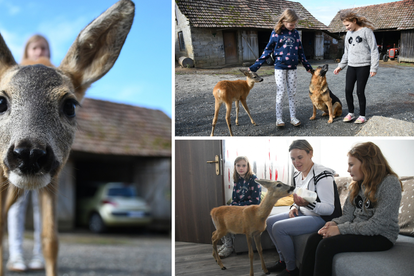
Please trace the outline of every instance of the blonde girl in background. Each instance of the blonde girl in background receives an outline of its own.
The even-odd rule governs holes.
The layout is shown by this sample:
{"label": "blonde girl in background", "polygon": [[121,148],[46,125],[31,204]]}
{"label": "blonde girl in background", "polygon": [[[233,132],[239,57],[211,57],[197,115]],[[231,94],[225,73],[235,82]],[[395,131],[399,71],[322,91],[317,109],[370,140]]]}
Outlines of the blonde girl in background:
{"label": "blonde girl in background", "polygon": [[[257,178],[253,171],[249,161],[246,156],[240,156],[235,159],[234,164],[234,169],[233,176],[234,186],[232,195],[232,199],[231,206],[246,206],[254,204],[260,204],[261,200],[261,186],[257,183],[255,181]],[[233,251],[233,235],[229,233],[222,238],[223,244],[218,250],[220,257],[228,257]]]}
{"label": "blonde girl in background", "polygon": [[300,122],[296,117],[296,92],[297,70],[297,66],[300,60],[307,72],[311,73],[312,67],[306,59],[303,49],[299,33],[295,28],[299,18],[294,10],[290,9],[286,9],[280,17],[274,29],[271,34],[269,42],[260,58],[256,60],[255,64],[249,67],[249,70],[256,72],[270,56],[272,52],[274,55],[274,62],[276,86],[276,126],[281,127],[285,126],[282,115],[283,109],[282,105],[285,92],[287,89],[289,99],[290,121],[292,125],[299,126]]}
{"label": "blonde girl in background", "polygon": [[353,93],[355,82],[357,83],[357,93],[360,109],[360,115],[354,122],[360,124],[366,122],[366,105],[365,88],[369,77],[375,76],[379,65],[379,53],[377,43],[373,32],[374,28],[371,22],[367,19],[352,11],[346,11],[340,15],[340,18],[346,28],[347,32],[345,39],[345,48],[343,56],[338,66],[334,71],[334,74],[337,74],[348,65],[346,76],[345,94],[349,112],[343,119],[344,122],[352,122],[356,117],[354,113]]}

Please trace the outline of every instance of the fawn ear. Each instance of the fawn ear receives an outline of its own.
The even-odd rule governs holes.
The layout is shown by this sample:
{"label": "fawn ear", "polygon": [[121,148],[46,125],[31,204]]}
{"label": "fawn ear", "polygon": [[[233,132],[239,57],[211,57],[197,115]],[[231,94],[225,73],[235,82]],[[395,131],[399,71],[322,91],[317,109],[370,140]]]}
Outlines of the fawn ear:
{"label": "fawn ear", "polygon": [[11,52],[7,46],[1,34],[0,35],[0,79],[3,74],[8,68],[17,64]]}
{"label": "fawn ear", "polygon": [[58,69],[68,74],[71,78],[75,88],[75,92],[78,100],[82,99],[87,88],[93,83],[105,75],[113,66],[119,55],[133,22],[135,6],[133,2],[128,0],[119,1],[103,13],[82,30],[69,50]]}

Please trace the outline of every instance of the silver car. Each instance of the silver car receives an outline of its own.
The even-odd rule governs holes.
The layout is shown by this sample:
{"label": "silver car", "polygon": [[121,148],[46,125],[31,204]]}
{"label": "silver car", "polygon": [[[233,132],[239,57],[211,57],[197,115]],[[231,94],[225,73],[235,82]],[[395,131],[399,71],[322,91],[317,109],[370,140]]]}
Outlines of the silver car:
{"label": "silver car", "polygon": [[137,197],[136,189],[133,185],[124,183],[108,183],[99,186],[93,197],[80,199],[78,207],[79,213],[78,213],[81,224],[88,225],[91,231],[97,233],[103,233],[108,227],[117,226],[147,226],[152,222],[151,211],[144,199]]}

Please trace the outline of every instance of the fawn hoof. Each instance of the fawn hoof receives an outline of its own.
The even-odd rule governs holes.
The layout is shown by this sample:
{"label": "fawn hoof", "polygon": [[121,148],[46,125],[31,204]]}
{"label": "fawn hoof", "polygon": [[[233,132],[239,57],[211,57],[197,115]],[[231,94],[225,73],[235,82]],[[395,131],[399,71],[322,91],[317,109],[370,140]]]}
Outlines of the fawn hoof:
{"label": "fawn hoof", "polygon": [[226,270],[226,267],[222,267],[221,270]]}

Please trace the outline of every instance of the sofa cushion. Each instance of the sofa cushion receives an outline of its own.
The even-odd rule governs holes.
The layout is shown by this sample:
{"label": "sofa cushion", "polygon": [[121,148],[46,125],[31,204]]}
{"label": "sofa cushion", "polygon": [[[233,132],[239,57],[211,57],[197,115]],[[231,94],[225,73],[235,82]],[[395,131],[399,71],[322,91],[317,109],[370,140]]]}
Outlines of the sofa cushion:
{"label": "sofa cushion", "polygon": [[333,267],[332,276],[362,275],[367,276],[390,275],[405,275],[403,276],[413,275],[414,267],[413,257],[414,247],[414,238],[406,236],[399,235],[396,244],[390,250],[378,252],[354,252],[335,254],[333,261]]}
{"label": "sofa cushion", "polygon": [[401,178],[403,185],[403,190],[400,208],[398,221],[399,219],[400,234],[414,236],[414,177],[405,178]]}

